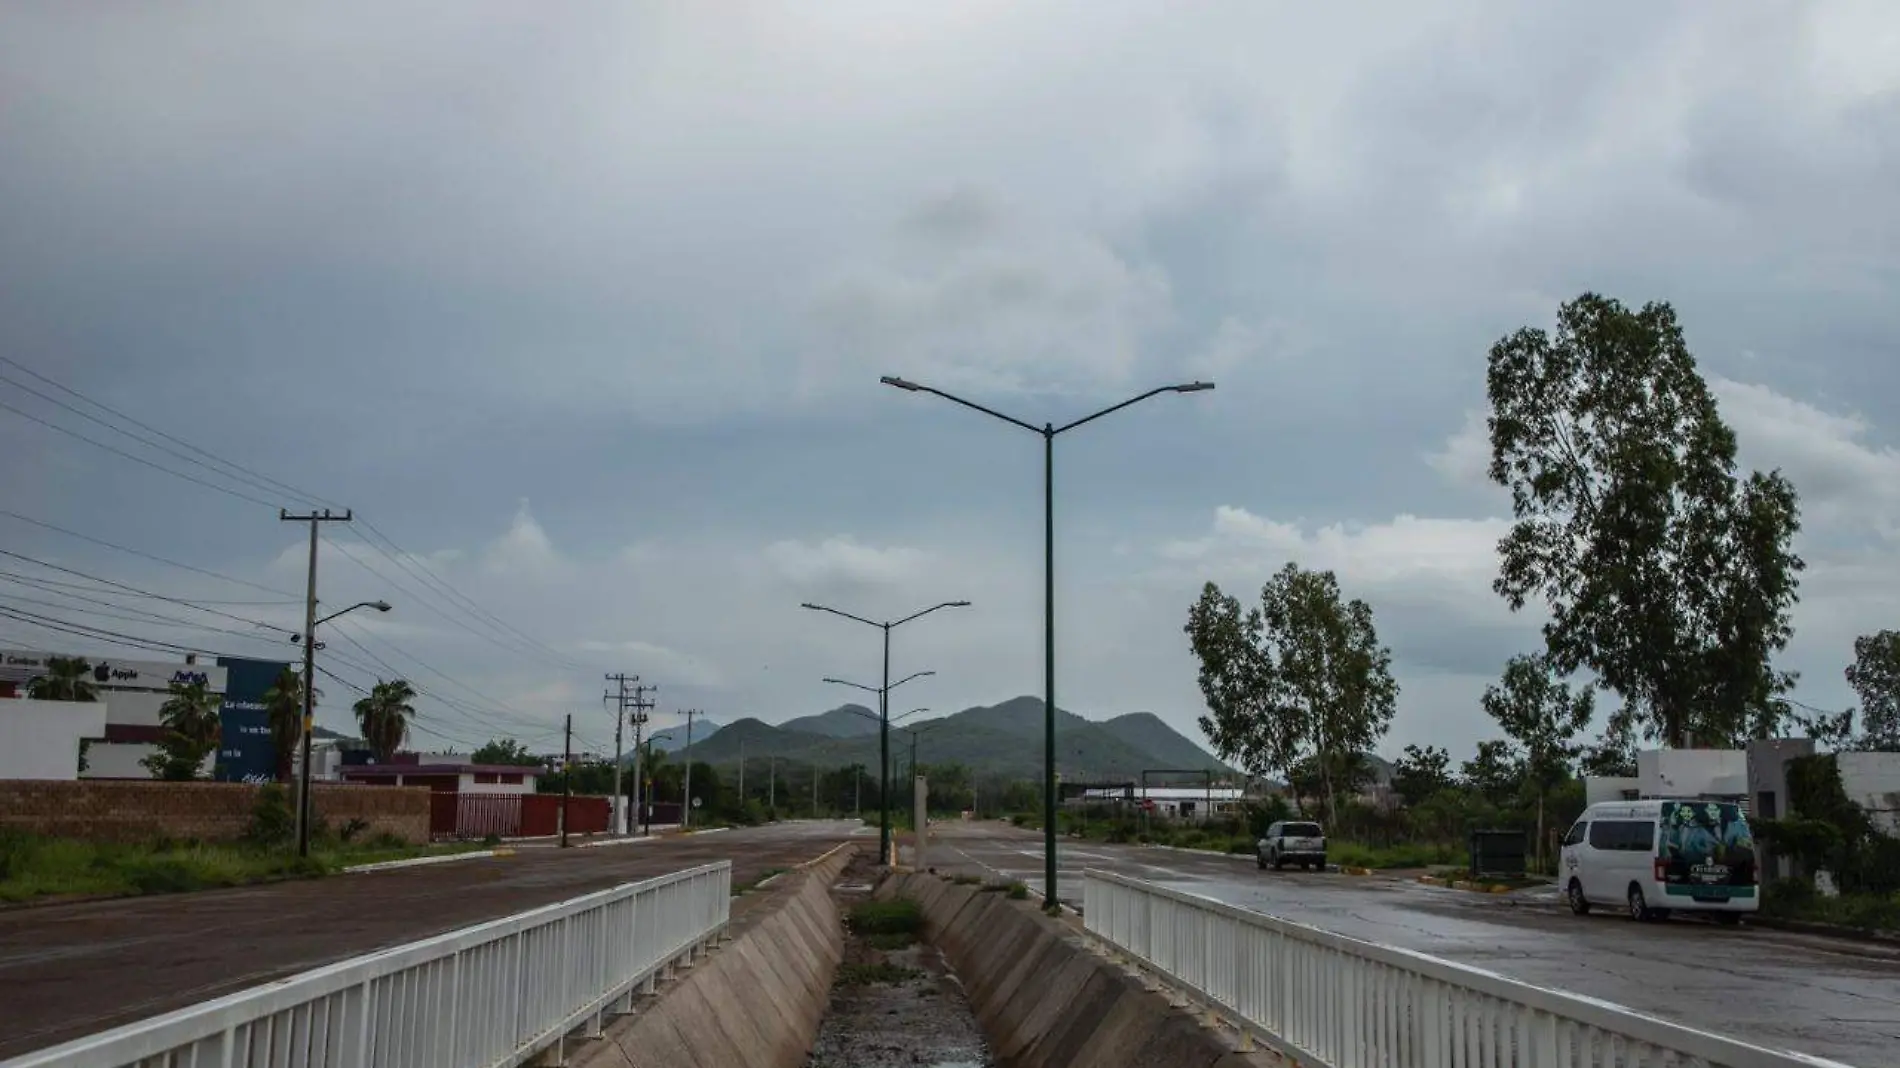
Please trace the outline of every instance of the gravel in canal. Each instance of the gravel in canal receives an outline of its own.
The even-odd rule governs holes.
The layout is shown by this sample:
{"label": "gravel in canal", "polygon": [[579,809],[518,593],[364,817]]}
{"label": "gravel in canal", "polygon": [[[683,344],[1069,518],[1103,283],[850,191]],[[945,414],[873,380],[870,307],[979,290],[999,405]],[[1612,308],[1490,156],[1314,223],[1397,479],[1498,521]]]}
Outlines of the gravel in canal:
{"label": "gravel in canal", "polygon": [[844,958],[807,1068],[991,1068],[995,1065],[959,982],[940,952],[899,929],[907,925],[900,911],[874,905],[853,913],[870,900],[869,885],[876,873],[868,862],[859,861],[846,870],[833,892],[841,913],[847,917]]}

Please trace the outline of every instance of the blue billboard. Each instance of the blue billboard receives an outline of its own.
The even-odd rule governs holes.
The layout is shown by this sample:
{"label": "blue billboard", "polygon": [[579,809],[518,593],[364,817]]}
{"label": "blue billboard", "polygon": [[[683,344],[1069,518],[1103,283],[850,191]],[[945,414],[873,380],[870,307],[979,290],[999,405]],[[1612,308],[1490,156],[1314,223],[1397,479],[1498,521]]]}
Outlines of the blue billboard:
{"label": "blue billboard", "polygon": [[216,777],[224,781],[267,782],[275,780],[277,764],[264,697],[289,665],[284,662],[222,657],[216,662],[227,669],[226,685],[220,712],[221,740],[216,762]]}

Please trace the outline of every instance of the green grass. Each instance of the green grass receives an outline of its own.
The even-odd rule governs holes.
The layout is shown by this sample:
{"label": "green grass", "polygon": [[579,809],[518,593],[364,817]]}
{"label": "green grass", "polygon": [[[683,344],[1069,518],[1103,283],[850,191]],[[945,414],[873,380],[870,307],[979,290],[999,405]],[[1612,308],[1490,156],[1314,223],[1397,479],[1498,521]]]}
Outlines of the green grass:
{"label": "green grass", "polygon": [[1348,867],[1360,867],[1378,870],[1393,869],[1424,869],[1436,866],[1461,864],[1468,860],[1468,854],[1453,845],[1424,843],[1408,844],[1389,847],[1372,847],[1349,842],[1330,841],[1327,848],[1329,862]]}
{"label": "green grass", "polygon": [[1778,918],[1839,925],[1864,930],[1900,932],[1900,894],[1845,894],[1832,898],[1822,897],[1805,880],[1776,880],[1766,888],[1763,909],[1766,914]]}
{"label": "green grass", "polygon": [[916,936],[924,926],[921,907],[916,901],[905,898],[894,898],[889,900],[864,902],[853,907],[845,919],[850,932],[861,936],[898,935]]}
{"label": "green grass", "polygon": [[760,884],[785,872],[786,868],[768,868],[751,880],[734,886],[732,892],[734,896],[746,893],[758,888]]}
{"label": "green grass", "polygon": [[127,896],[184,892],[330,874],[352,865],[478,848],[468,844],[440,847],[413,846],[380,839],[359,843],[324,842],[306,859],[285,848],[266,848],[252,845],[162,841],[131,844],[93,842],[0,831],[0,902],[16,903],[57,896]]}
{"label": "green grass", "polygon": [[866,935],[863,941],[871,948],[885,952],[891,952],[906,949],[918,941],[917,936],[909,932],[891,932]]}

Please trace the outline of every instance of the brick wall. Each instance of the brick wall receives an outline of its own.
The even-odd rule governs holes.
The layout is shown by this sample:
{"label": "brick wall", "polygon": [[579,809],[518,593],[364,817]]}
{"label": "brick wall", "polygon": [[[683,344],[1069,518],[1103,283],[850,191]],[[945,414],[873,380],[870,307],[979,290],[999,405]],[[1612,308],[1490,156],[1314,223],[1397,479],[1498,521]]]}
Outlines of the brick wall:
{"label": "brick wall", "polygon": [[[55,836],[114,841],[137,841],[160,837],[214,841],[240,838],[247,829],[259,787],[250,784],[194,782],[0,780],[0,829],[14,829]],[[317,784],[313,800],[317,817],[339,829],[354,817],[369,823],[369,834],[387,832],[412,843],[429,841],[429,794],[428,789]]]}

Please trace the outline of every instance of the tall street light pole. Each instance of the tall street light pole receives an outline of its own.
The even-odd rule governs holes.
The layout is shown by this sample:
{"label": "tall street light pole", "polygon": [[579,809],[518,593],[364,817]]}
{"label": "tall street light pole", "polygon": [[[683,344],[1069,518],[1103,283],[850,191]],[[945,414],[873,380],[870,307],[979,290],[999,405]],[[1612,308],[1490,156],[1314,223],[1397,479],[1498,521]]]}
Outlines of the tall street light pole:
{"label": "tall street light pole", "polygon": [[[314,656],[321,643],[314,639],[315,627],[361,608],[373,608],[380,612],[388,612],[392,607],[385,601],[361,602],[319,619],[314,614],[316,601],[312,595],[306,616],[308,623],[305,633],[293,635],[291,640],[304,645],[303,698],[303,722],[301,744],[302,765],[300,770],[297,821],[298,855],[306,858],[309,853],[309,831],[311,820],[310,794],[311,790],[312,739],[314,723]],[[314,579],[314,554],[311,574]]]}
{"label": "tall street light pole", "polygon": [[1041,427],[946,392],[894,376],[882,376],[881,383],[910,392],[928,393],[1042,436],[1045,447],[1045,635],[1045,805],[1045,900],[1052,905],[1058,903],[1056,842],[1057,786],[1055,763],[1055,624],[1053,508],[1053,447],[1056,436],[1163,393],[1192,393],[1215,389],[1213,383],[1200,381],[1159,387],[1059,427],[1046,421]]}
{"label": "tall street light pole", "polygon": [[823,681],[875,693],[879,695],[880,753],[880,863],[884,863],[889,857],[891,829],[890,825],[889,734],[891,720],[888,714],[888,696],[890,691],[913,679],[934,675],[934,671],[918,672],[892,683],[888,682],[888,659],[886,659],[886,674],[887,684],[879,688],[827,676]]}
{"label": "tall street light pole", "polygon": [[880,747],[880,793],[881,799],[880,864],[890,855],[891,838],[888,796],[889,792],[889,724],[888,693],[893,686],[890,681],[890,652],[891,632],[897,627],[942,609],[968,607],[972,602],[961,600],[938,604],[893,621],[879,622],[833,608],[808,602],[801,604],[800,608],[828,613],[883,630],[883,686],[879,689]]}

